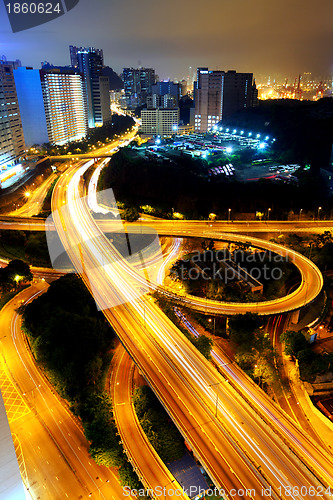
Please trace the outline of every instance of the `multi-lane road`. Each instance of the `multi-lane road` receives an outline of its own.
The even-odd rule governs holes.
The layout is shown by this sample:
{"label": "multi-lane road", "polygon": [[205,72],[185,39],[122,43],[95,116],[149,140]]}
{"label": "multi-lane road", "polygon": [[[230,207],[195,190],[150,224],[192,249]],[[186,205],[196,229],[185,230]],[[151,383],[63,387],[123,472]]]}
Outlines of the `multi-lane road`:
{"label": "multi-lane road", "polygon": [[[305,435],[280,421],[281,417],[270,413],[275,425],[270,426],[257,417],[257,411],[264,412],[265,405],[259,394],[256,411],[252,410],[228,382],[211,367],[147,296],[137,299],[132,290],[140,286],[139,274],[122,260],[116,261],[120,257],[107,239],[102,235],[84,203],[79,200],[82,195],[82,184],[80,176],[76,171],[78,167],[68,169],[66,180],[60,180],[54,192],[53,210],[67,208],[61,216],[55,215],[55,225],[68,252],[90,290],[131,355],[210,474],[216,485],[226,489],[226,497],[240,498],[243,494],[238,490],[251,489],[250,497],[262,498],[262,487],[272,485],[272,498],[310,498],[309,487],[321,489],[318,478],[326,485],[333,487],[332,471],[330,458]],[[185,229],[184,223],[164,221],[158,229],[158,233],[184,236],[217,237],[224,226],[230,233],[241,230],[239,224],[188,223]],[[245,222],[241,226],[244,232],[261,232],[256,225]],[[274,223],[272,231],[297,231],[291,224],[282,229],[283,225]],[[306,232],[314,232],[314,223],[300,223]],[[303,493],[299,496],[287,489],[293,486],[298,487]],[[146,471],[144,481],[149,485],[153,480]],[[320,231],[330,228],[329,223],[320,223]],[[101,495],[101,489],[97,487],[95,494]],[[241,395],[245,395],[245,388],[240,388]],[[271,429],[278,430],[279,438]],[[331,496],[324,492],[324,499]],[[153,223],[142,221],[142,225]],[[314,471],[316,477],[306,468]],[[29,224],[36,224],[34,219]],[[305,275],[304,283],[309,278]]]}
{"label": "multi-lane road", "polygon": [[[193,220],[189,221],[179,220],[160,220],[152,219],[146,220],[143,216],[139,222],[142,227],[151,227],[152,222],[154,228],[161,233],[183,234],[190,237],[192,230],[196,230],[199,225],[206,232],[234,233],[247,235],[251,236],[255,233],[276,233],[280,234],[285,233],[320,233],[333,230],[333,220],[310,221],[306,220],[300,221],[239,221],[235,222],[219,221],[212,223],[208,221],[197,221]],[[24,215],[14,212],[10,215],[0,215],[0,229],[17,229],[45,231],[44,218],[32,217],[27,215],[30,206],[25,206]],[[105,219],[97,221],[98,226],[104,231],[108,231],[113,221]]]}
{"label": "multi-lane road", "polygon": [[[185,500],[189,500],[188,496],[182,489],[166,466],[160,458],[150,443],[139,422],[132,401],[134,363],[122,346],[119,346],[112,361],[112,376],[110,382],[110,393],[112,397],[115,419],[119,433],[121,437],[124,448],[133,466],[138,472],[139,477],[143,478],[148,477],[150,482],[146,487],[158,492],[158,488],[165,487],[166,491],[165,500],[174,500],[175,497]],[[168,494],[168,485],[172,487],[172,494]]]}
{"label": "multi-lane road", "polygon": [[89,444],[78,421],[74,418],[67,405],[55,392],[51,385],[39,370],[26,344],[25,336],[21,330],[21,318],[17,311],[18,306],[28,302],[47,289],[46,283],[40,283],[21,292],[2,309],[0,317],[1,340],[0,344],[3,373],[1,380],[1,386],[11,430],[17,448],[21,448],[23,458],[20,462],[21,473],[30,498],[34,499],[57,500],[87,498],[91,493],[91,498],[108,500],[122,498],[122,489],[114,471],[105,467],[97,466],[88,453]]}
{"label": "multi-lane road", "polygon": [[[138,300],[134,289],[141,286],[137,272],[123,260],[119,260],[119,254],[98,229],[82,197],[82,185],[81,176],[86,168],[70,169],[66,188],[57,185],[52,199],[54,220],[58,232],[70,256],[105,315],[115,329],[122,342],[151,385],[217,485],[226,490],[226,497],[241,498],[245,487],[250,489],[252,498],[262,496],[261,487],[272,485],[272,498],[290,498],[290,487],[303,488],[301,498],[309,498],[313,495],[305,490],[317,487],[321,491],[319,479],[327,486],[333,487],[331,459],[306,436],[301,433],[295,434],[281,422],[279,432],[285,443],[257,415],[235,391],[179,332],[154,303],[146,297]],[[316,479],[308,469],[315,471]],[[217,392],[219,397],[216,411]],[[329,498],[327,491],[323,496]],[[302,465],[300,458],[306,465]]]}

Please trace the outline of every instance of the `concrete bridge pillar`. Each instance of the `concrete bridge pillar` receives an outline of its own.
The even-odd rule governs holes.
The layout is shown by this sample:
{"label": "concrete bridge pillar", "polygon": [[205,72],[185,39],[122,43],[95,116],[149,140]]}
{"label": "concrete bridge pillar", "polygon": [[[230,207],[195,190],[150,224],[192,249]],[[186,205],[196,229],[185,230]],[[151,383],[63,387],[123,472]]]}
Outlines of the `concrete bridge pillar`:
{"label": "concrete bridge pillar", "polygon": [[291,321],[293,324],[297,324],[299,321],[299,319],[300,309],[297,310],[292,313]]}

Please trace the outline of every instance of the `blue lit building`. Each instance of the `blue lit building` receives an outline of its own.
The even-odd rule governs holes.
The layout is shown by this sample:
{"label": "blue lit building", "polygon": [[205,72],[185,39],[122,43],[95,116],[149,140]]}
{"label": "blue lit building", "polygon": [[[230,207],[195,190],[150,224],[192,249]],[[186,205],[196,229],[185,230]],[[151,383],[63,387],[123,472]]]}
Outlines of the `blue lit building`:
{"label": "blue lit building", "polygon": [[16,88],[20,107],[22,124],[27,148],[37,144],[49,143],[43,95],[40,76],[40,70],[27,67],[19,67],[14,73]]}
{"label": "blue lit building", "polygon": [[111,120],[111,112],[109,88],[109,77],[104,75],[103,74],[103,57],[98,49],[89,48],[87,49],[78,50],[76,56],[77,58],[79,71],[84,75],[86,101],[87,105],[88,121],[89,128],[93,128],[97,126],[101,126],[105,123]]}
{"label": "blue lit building", "polygon": [[155,84],[156,80],[155,70],[151,68],[124,68],[123,71],[122,77],[124,85],[125,96],[129,107],[135,107],[142,104],[145,104],[147,96],[152,94],[152,86]]}
{"label": "blue lit building", "polygon": [[175,107],[177,107],[179,102],[179,98],[181,97],[181,86],[180,84],[169,81],[161,81],[152,85],[152,89],[151,93],[154,95],[155,94],[159,96],[163,96],[168,95],[174,97],[175,101]]}

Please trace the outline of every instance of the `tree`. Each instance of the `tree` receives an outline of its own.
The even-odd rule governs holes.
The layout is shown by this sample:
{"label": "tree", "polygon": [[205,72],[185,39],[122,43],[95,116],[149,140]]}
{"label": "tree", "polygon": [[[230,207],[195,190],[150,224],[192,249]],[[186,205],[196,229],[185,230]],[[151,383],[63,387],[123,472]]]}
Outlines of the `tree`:
{"label": "tree", "polygon": [[29,265],[23,261],[18,259],[15,259],[10,261],[6,268],[9,275],[15,277],[13,278],[14,280],[16,276],[20,276],[21,279],[22,277],[22,281],[28,281],[32,279],[32,276]]}
{"label": "tree", "polygon": [[298,332],[290,330],[283,333],[280,338],[281,340],[285,344],[284,351],[285,354],[297,358],[298,352],[308,349],[308,343],[303,335],[299,330]]}
{"label": "tree", "polygon": [[200,335],[196,340],[194,345],[195,345],[197,349],[202,353],[205,358],[209,360],[211,357],[211,350],[213,346],[214,343],[212,339],[204,335]]}
{"label": "tree", "polygon": [[[140,490],[144,490],[143,486],[138,479],[137,475],[134,471],[130,463],[129,462],[125,462],[121,467],[119,471],[120,482],[122,486],[128,486],[132,489]],[[142,498],[142,495],[139,496]]]}
{"label": "tree", "polygon": [[9,290],[14,287],[16,287],[19,282],[26,282],[32,280],[32,276],[29,265],[18,259],[10,261],[8,265],[4,268],[0,268],[0,284],[4,290]]}
{"label": "tree", "polygon": [[104,447],[96,447],[92,446],[89,448],[89,452],[94,461],[99,465],[103,465],[107,467],[118,467],[122,465],[124,459],[121,446],[120,449],[114,448],[105,449]]}
{"label": "tree", "polygon": [[122,215],[122,219],[128,222],[133,222],[138,220],[140,216],[139,211],[135,208],[127,208],[123,211]]}
{"label": "tree", "polygon": [[262,320],[257,314],[248,312],[244,314],[238,314],[233,316],[229,318],[229,331],[231,340],[240,346],[247,346],[249,349],[253,344],[256,337],[255,333],[262,325]]}
{"label": "tree", "polygon": [[184,453],[184,443],[182,437],[177,429],[170,420],[164,409],[152,391],[148,386],[142,386],[135,389],[133,401],[136,412],[143,429],[146,434],[148,439],[163,461],[171,461],[182,457]]}

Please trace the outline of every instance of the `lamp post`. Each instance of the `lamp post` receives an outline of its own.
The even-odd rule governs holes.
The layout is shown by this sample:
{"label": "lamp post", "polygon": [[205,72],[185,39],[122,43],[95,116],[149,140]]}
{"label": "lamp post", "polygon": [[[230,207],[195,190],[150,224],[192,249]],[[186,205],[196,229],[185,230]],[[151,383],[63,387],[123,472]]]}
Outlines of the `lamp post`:
{"label": "lamp post", "polygon": [[301,220],[301,217],[303,209],[300,209],[299,214],[299,220]]}
{"label": "lamp post", "polygon": [[[215,416],[217,419],[218,403],[218,388],[216,391],[216,401],[215,412]],[[209,387],[219,386],[221,382],[216,382],[218,383],[210,384],[209,383]]]}
{"label": "lamp post", "polygon": [[16,284],[16,290],[17,288],[18,283],[22,277],[18,275],[17,274],[14,278],[14,280]]}
{"label": "lamp post", "polygon": [[228,222],[230,222],[230,218],[231,208],[229,208],[228,211]]}
{"label": "lamp post", "polygon": [[[215,336],[215,319],[216,319],[214,315],[213,322],[213,333]],[[212,319],[210,318],[209,317],[208,322],[211,323]]]}
{"label": "lamp post", "polygon": [[320,212],[322,209],[321,205],[319,208],[318,206],[318,210],[317,217],[319,221],[320,218]]}
{"label": "lamp post", "polygon": [[268,208],[267,220],[269,220],[271,209],[272,208]]}

